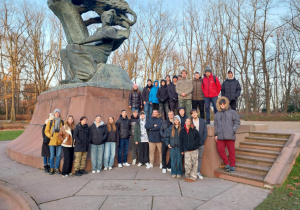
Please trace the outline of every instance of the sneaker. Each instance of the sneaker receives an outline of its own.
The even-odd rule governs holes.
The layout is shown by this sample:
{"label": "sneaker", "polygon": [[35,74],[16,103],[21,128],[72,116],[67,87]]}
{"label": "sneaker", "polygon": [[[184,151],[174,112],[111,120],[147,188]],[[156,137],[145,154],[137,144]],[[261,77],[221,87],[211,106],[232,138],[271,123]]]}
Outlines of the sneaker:
{"label": "sneaker", "polygon": [[82,174],[87,174],[89,173],[84,170],[84,169],[80,169],[79,172]]}
{"label": "sneaker", "polygon": [[103,167],[105,168],[102,170],[107,171],[107,167]]}
{"label": "sneaker", "polygon": [[166,173],[168,171],[166,169],[162,169],[162,173]]}
{"label": "sneaker", "polygon": [[69,173],[69,176],[74,176],[74,174],[73,173]]}
{"label": "sneaker", "polygon": [[197,174],[198,178],[202,180],[203,178],[203,177],[200,173],[199,171]]}
{"label": "sneaker", "polygon": [[79,172],[81,171],[75,171],[75,174],[73,175],[77,176],[81,176],[83,175]]}
{"label": "sneaker", "polygon": [[225,165],[225,171],[228,172],[230,171],[230,165]]}
{"label": "sneaker", "polygon": [[92,173],[96,173],[96,171],[94,170],[92,170]]}
{"label": "sneaker", "polygon": [[188,179],[187,182],[191,183],[197,181],[193,179]]}
{"label": "sneaker", "polygon": [[66,175],[62,175],[63,178],[67,178],[68,177],[67,173]]}
{"label": "sneaker", "polygon": [[137,166],[139,167],[143,165],[142,163],[138,163]]}
{"label": "sneaker", "polygon": [[54,173],[54,168],[51,168],[50,172],[48,173],[51,175],[55,174]]}
{"label": "sneaker", "polygon": [[170,172],[171,172],[171,168],[167,168],[167,171]]}
{"label": "sneaker", "polygon": [[206,124],[210,124],[210,122],[206,122]]}
{"label": "sneaker", "polygon": [[153,167],[153,166],[150,162],[146,167],[146,169],[154,168]]}
{"label": "sneaker", "polygon": [[149,165],[148,161],[145,165],[147,167]]}
{"label": "sneaker", "polygon": [[177,178],[180,179],[181,179],[182,176],[181,175],[177,175]]}
{"label": "sneaker", "polygon": [[230,167],[230,171],[228,172],[233,173],[235,172],[235,167]]}
{"label": "sneaker", "polygon": [[127,161],[126,163],[123,163],[123,166],[130,166],[130,163],[129,165]]}
{"label": "sneaker", "polygon": [[171,175],[172,178],[176,178],[176,175]]}
{"label": "sneaker", "polygon": [[185,182],[188,182],[189,178],[185,178]]}
{"label": "sneaker", "polygon": [[99,173],[102,171],[100,170],[95,171],[98,173]]}
{"label": "sneaker", "polygon": [[160,169],[162,169],[162,163],[160,163]]}
{"label": "sneaker", "polygon": [[136,159],[133,159],[132,164],[132,165],[136,165]]}
{"label": "sneaker", "polygon": [[62,173],[58,170],[60,169],[55,169],[55,173],[60,174]]}
{"label": "sneaker", "polygon": [[122,168],[122,164],[120,162],[118,165],[119,168]]}
{"label": "sneaker", "polygon": [[109,167],[108,170],[112,170],[112,167]]}

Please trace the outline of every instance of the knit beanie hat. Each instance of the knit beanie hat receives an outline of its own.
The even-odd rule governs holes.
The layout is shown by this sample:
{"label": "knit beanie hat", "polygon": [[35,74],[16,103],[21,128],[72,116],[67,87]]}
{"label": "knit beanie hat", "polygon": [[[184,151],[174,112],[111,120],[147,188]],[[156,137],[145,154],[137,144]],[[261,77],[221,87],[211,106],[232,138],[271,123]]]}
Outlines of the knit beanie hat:
{"label": "knit beanie hat", "polygon": [[208,65],[205,70],[205,73],[208,72],[212,73],[211,69],[210,69]]}
{"label": "knit beanie hat", "polygon": [[176,115],[174,118],[174,122],[176,118],[178,121],[179,119],[180,125],[181,123],[181,119],[179,115]]}
{"label": "knit beanie hat", "polygon": [[53,113],[54,116],[57,111],[61,116],[61,112],[60,109],[56,108]]}
{"label": "knit beanie hat", "polygon": [[133,87],[138,87],[138,85],[136,84],[134,84]]}
{"label": "knit beanie hat", "polygon": [[174,74],[173,79],[176,78],[178,81],[178,77],[175,75]]}

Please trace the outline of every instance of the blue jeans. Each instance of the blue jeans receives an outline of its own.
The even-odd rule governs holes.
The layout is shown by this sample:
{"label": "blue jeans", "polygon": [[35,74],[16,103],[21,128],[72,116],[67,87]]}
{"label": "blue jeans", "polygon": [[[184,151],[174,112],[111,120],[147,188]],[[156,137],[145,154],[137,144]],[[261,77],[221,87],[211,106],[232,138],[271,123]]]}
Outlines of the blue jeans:
{"label": "blue jeans", "polygon": [[134,109],[135,110],[137,110],[138,114],[140,109],[135,107],[132,107],[131,109],[133,114]]}
{"label": "blue jeans", "polygon": [[145,106],[144,104],[144,109],[146,117],[146,119],[150,118],[152,114],[152,104],[151,106],[150,102],[146,102]]}
{"label": "blue jeans", "polygon": [[212,103],[214,110],[215,115],[217,112],[216,102],[218,98],[219,97],[207,98],[209,97],[204,97],[205,104],[206,118],[206,122],[209,122],[210,124],[210,103]]}
{"label": "blue jeans", "polygon": [[171,175],[182,175],[182,153],[181,155],[179,147],[175,147],[170,149],[170,156],[172,161],[171,162]]}
{"label": "blue jeans", "polygon": [[105,144],[104,161],[104,167],[112,167],[114,163],[115,155],[116,146],[116,142],[106,142]]}
{"label": "blue jeans", "polygon": [[104,148],[104,144],[98,145],[91,144],[91,159],[92,167],[92,171],[100,170],[102,169],[103,161]]}
{"label": "blue jeans", "polygon": [[[126,163],[127,161],[128,148],[129,144],[129,139],[120,139],[119,143],[118,154],[118,163]],[[123,162],[122,160],[123,158]]]}
{"label": "blue jeans", "polygon": [[59,169],[60,162],[61,156],[60,158],[61,154],[61,149],[62,149],[60,145],[58,146],[50,146],[52,145],[49,146],[50,150],[50,167],[51,169],[54,168],[54,157],[56,157],[55,165],[55,169]]}
{"label": "blue jeans", "polygon": [[47,157],[43,157],[44,165],[47,165],[49,160],[49,158]]}

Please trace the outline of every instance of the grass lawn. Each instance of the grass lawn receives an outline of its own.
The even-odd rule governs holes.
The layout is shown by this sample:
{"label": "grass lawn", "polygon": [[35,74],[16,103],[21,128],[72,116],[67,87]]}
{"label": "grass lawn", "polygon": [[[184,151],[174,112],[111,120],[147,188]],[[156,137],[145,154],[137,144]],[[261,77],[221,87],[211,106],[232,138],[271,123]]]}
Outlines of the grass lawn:
{"label": "grass lawn", "polygon": [[8,131],[0,131],[0,141],[10,140],[14,140],[15,139],[19,136],[25,131],[23,130],[10,130]]}
{"label": "grass lawn", "polygon": [[257,207],[256,206],[256,210],[277,209],[283,210],[292,209],[300,209],[300,155],[299,155],[293,168],[291,172],[286,180],[281,187],[274,188],[273,192]]}

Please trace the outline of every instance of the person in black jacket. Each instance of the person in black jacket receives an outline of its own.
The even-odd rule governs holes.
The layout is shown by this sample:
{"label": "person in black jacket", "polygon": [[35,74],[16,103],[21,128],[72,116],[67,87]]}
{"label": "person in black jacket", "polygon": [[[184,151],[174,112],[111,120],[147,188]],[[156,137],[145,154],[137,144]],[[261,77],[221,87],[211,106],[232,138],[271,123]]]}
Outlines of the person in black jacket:
{"label": "person in black jacket", "polygon": [[239,82],[234,76],[232,71],[230,69],[228,72],[228,78],[222,83],[221,94],[223,96],[227,97],[229,100],[231,109],[236,110],[238,97],[240,96],[241,91],[241,87]]}
{"label": "person in black jacket", "polygon": [[80,118],[80,123],[76,125],[74,132],[75,146],[74,150],[75,154],[75,162],[74,166],[75,170],[75,176],[80,176],[83,174],[89,174],[85,170],[87,154],[89,146],[89,135],[90,131],[88,126],[87,123],[87,118],[88,117],[84,116]]}
{"label": "person in black jacket", "polygon": [[148,79],[147,84],[146,88],[145,86],[142,93],[142,97],[144,106],[144,110],[146,115],[147,120],[150,116],[151,118],[152,112],[152,106],[150,102],[149,101],[149,95],[152,87],[153,87],[151,79]]}
{"label": "person in black jacket", "polygon": [[146,168],[148,169],[153,168],[154,160],[154,156],[156,148],[156,146],[159,152],[160,162],[160,170],[162,167],[162,143],[160,135],[160,128],[162,124],[162,119],[158,111],[157,110],[153,110],[152,117],[147,120],[146,123],[145,127],[148,131],[149,143],[149,150],[150,162],[147,166]]}
{"label": "person in black jacket", "polygon": [[169,127],[173,124],[174,114],[174,112],[173,111],[169,111],[168,114],[168,119],[164,121],[163,121],[162,125],[160,129],[160,133],[162,144],[162,173],[166,173],[167,171],[171,171],[171,159],[170,157],[168,163],[167,163],[166,159],[168,149],[169,149],[168,145],[166,145],[166,132]]}
{"label": "person in black jacket", "polygon": [[199,179],[203,179],[203,177],[201,174],[202,157],[204,152],[204,144],[207,137],[207,126],[205,120],[202,118],[198,118],[198,113],[196,109],[192,109],[191,111],[192,121],[193,124],[198,131],[200,136],[201,141],[200,142],[199,152],[198,157],[198,171],[197,175]]}
{"label": "person in black jacket", "polygon": [[44,167],[44,171],[45,173],[49,173],[50,171],[50,167],[49,163],[50,155],[49,143],[50,139],[45,135],[45,129],[48,122],[54,119],[54,115],[51,113],[49,113],[49,116],[47,120],[46,120],[42,130],[43,142],[41,152],[41,156],[43,157]]}
{"label": "person in black jacket", "polygon": [[134,131],[136,122],[140,119],[139,118],[137,110],[134,110],[130,120],[131,130],[131,135],[130,142],[132,150],[132,165],[136,165],[136,163],[138,155],[138,147],[135,143],[134,136]]}
{"label": "person in black jacket", "polygon": [[181,119],[181,127],[183,128],[185,124],[185,120],[187,119],[186,112],[184,107],[180,107],[178,110],[180,119]]}
{"label": "person in black jacket", "polygon": [[115,154],[116,146],[120,145],[119,144],[119,135],[118,128],[115,122],[113,117],[109,117],[108,120],[107,127],[108,133],[109,131],[108,137],[105,143],[104,160],[104,170],[112,170],[112,167],[114,163],[115,158]]}
{"label": "person in black jacket", "polygon": [[168,85],[168,93],[170,106],[170,110],[174,112],[174,114],[177,114],[178,106],[178,95],[176,91],[176,86],[178,79],[179,78],[175,75],[174,74],[172,81],[173,82]]}
{"label": "person in black jacket", "polygon": [[118,167],[121,168],[122,168],[122,164],[123,162],[123,166],[130,166],[127,161],[128,148],[129,144],[130,132],[131,128],[130,121],[127,116],[126,110],[122,110],[121,113],[119,120],[116,123],[118,130],[120,141],[119,139],[118,156]]}
{"label": "person in black jacket", "polygon": [[138,114],[141,107],[142,109],[142,95],[139,90],[137,84],[134,84],[133,87],[132,91],[129,94],[129,107],[132,111],[137,110]]}
{"label": "person in black jacket", "polygon": [[89,141],[91,145],[91,159],[92,169],[92,173],[99,173],[102,169],[103,164],[104,144],[106,140],[108,137],[108,131],[106,126],[102,120],[100,115],[96,115],[95,122],[90,126],[90,130]]}
{"label": "person in black jacket", "polygon": [[169,110],[169,102],[168,87],[165,80],[161,80],[161,85],[158,90],[156,95],[159,101],[159,111],[161,115],[162,115],[165,120],[167,119],[167,114]]}
{"label": "person in black jacket", "polygon": [[179,136],[179,142],[181,153],[184,154],[185,168],[185,181],[188,182],[193,182],[197,179],[198,159],[198,149],[200,146],[200,141],[201,141],[199,133],[192,123],[191,119],[187,118],[184,126],[181,130]]}

